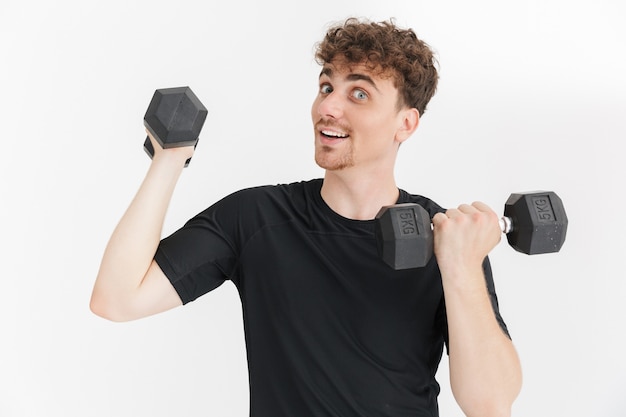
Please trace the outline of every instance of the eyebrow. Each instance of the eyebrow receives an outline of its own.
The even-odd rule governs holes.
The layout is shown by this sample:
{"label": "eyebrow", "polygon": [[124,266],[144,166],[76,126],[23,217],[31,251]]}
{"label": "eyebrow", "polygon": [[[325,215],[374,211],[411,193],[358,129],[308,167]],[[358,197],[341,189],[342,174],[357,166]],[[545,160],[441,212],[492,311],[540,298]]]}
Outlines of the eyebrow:
{"label": "eyebrow", "polygon": [[[373,79],[369,76],[365,74],[357,73],[351,73],[346,76],[346,80],[351,81],[355,81],[360,80],[364,81],[369,84],[378,91],[380,92],[376,84]],[[324,67],[320,73],[320,78],[325,75],[331,78],[333,74],[333,70],[328,67]]]}

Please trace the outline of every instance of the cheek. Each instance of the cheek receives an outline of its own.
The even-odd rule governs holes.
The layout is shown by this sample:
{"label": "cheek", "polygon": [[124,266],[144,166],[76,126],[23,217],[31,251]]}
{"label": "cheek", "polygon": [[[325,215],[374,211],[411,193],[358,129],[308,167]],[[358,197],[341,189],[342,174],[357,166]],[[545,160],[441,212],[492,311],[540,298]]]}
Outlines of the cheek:
{"label": "cheek", "polygon": [[392,127],[392,125],[388,119],[384,119],[372,114],[372,118],[366,118],[362,120],[359,129],[360,135],[364,140],[375,152],[379,152],[395,142],[395,131]]}
{"label": "cheek", "polygon": [[389,127],[388,123],[386,123],[384,119],[378,114],[374,112],[366,114],[362,114],[358,116],[358,120],[355,120],[353,124],[354,127],[358,126],[359,131],[365,136],[372,139],[378,137],[384,136]]}
{"label": "cheek", "polygon": [[319,120],[319,115],[318,108],[319,110],[320,99],[318,95],[314,100],[311,106],[311,116],[313,121],[316,121],[318,118]]}

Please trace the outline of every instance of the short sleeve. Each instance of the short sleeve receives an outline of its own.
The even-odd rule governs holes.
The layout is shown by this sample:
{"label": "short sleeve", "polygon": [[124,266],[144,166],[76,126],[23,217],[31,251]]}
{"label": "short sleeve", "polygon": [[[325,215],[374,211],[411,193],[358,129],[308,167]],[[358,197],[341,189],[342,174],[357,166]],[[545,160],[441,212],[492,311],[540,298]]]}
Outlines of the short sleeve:
{"label": "short sleeve", "polygon": [[157,263],[174,287],[184,304],[192,301],[210,291],[218,287],[231,276],[237,257],[236,246],[232,235],[234,216],[226,201],[222,200],[189,220],[184,226],[160,242],[154,258]]}

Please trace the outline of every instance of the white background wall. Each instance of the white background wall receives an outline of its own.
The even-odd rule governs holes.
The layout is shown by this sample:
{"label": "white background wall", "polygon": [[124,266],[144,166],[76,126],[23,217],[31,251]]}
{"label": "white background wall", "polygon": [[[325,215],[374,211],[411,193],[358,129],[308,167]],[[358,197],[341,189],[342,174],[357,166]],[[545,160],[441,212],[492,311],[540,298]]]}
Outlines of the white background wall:
{"label": "white background wall", "polygon": [[[395,17],[400,25],[411,27],[437,51],[441,69],[440,88],[414,137],[402,148],[396,175],[401,188],[429,196],[447,207],[481,199],[500,211],[510,191],[555,189],[565,201],[570,222],[567,242],[560,254],[526,257],[502,243],[491,253],[501,307],[523,362],[525,383],[513,416],[626,416],[626,374],[624,244],[624,153],[626,110],[625,8],[622,1],[440,1],[321,0],[312,2],[246,1],[2,1],[0,5],[0,268],[0,416],[245,416],[249,410],[240,303],[230,283],[186,307],[137,322],[114,325],[91,314],[87,304],[105,244],[142,179],[150,161],[141,149],[144,140],[143,115],[155,88],[190,85],[210,111],[193,161],[180,180],[165,226],[166,235],[223,195],[247,186],[288,182],[322,176],[314,163],[309,108],[316,93],[319,69],[313,60],[313,47],[329,23],[354,15],[380,20]],[[445,359],[440,371],[442,416],[462,416],[449,391]]]}

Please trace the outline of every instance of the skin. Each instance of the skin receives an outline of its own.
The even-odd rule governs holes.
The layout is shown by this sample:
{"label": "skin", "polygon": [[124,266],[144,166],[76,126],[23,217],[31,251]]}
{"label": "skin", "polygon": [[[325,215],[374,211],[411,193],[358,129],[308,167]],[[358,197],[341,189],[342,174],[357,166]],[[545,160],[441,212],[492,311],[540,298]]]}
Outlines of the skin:
{"label": "skin", "polygon": [[[348,218],[360,220],[373,219],[381,206],[396,203],[399,193],[394,177],[394,167],[399,146],[413,134],[419,123],[419,113],[416,109],[398,105],[398,92],[388,74],[376,74],[363,65],[349,66],[339,60],[324,66],[319,79],[319,92],[311,108],[315,142],[315,160],[325,171],[321,194],[326,203],[337,213]],[[508,416],[521,386],[521,370],[518,357],[512,343],[501,330],[493,314],[482,271],[482,262],[501,238],[497,215],[485,204],[477,202],[470,205],[465,204],[434,216],[434,250],[441,272],[448,317],[450,374],[452,390],[458,403],[467,416]],[[95,314],[113,321],[130,321],[165,311],[181,304],[181,300],[153,258],[160,240],[167,207],[186,160],[193,155],[193,147],[175,148],[164,150],[151,138],[155,151],[150,168],[135,197],[114,231],[105,251],[93,290],[90,307]]]}
{"label": "skin", "polygon": [[375,75],[363,65],[348,66],[341,62],[324,65],[319,80],[320,88],[311,110],[315,137],[315,161],[326,170],[321,193],[326,203],[337,213],[349,218],[361,220],[373,219],[382,205],[395,204],[399,195],[393,173],[399,145],[409,138],[419,124],[419,113],[416,109],[406,108],[398,110],[397,105],[398,99],[397,90],[388,74],[383,77]]}
{"label": "skin", "polygon": [[187,160],[193,153],[193,147],[173,148],[166,151],[150,136],[155,152],[149,169],[136,195],[115,229],[105,250],[94,286],[90,303],[90,308],[95,314],[112,321],[121,322],[138,319],[165,311],[182,304],[181,300],[167,278],[153,259],[160,240],[166,212],[176,184]]}

